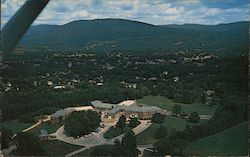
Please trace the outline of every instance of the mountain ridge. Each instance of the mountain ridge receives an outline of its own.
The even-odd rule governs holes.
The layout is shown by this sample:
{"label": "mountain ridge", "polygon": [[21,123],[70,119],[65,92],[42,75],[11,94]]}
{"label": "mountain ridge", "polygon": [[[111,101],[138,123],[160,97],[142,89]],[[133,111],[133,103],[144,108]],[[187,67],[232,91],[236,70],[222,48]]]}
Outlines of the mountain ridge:
{"label": "mountain ridge", "polygon": [[[63,25],[40,25],[32,26],[20,41],[19,46],[28,47],[32,45],[41,45],[61,50],[70,49],[82,49],[92,51],[99,51],[101,52],[111,50],[138,50],[143,51],[166,50],[183,49],[198,48],[217,49],[225,47],[230,48],[234,47],[234,51],[237,47],[236,43],[245,47],[248,39],[248,32],[249,22],[244,22],[225,24],[221,24],[212,26],[200,25],[193,26],[193,24],[188,24],[180,26],[173,25],[163,26],[154,25],[137,21],[122,19],[115,19],[109,18],[107,19],[81,20],[73,21]],[[181,42],[184,44],[177,45],[175,44]],[[188,26],[190,28],[184,28]]]}

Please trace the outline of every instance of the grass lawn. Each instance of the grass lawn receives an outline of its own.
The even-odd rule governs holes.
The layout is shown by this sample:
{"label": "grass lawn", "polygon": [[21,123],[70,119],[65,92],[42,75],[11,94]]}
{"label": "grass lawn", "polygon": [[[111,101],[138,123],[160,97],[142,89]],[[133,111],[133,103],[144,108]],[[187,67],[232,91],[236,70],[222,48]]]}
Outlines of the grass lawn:
{"label": "grass lawn", "polygon": [[171,129],[174,128],[177,130],[183,130],[187,124],[192,125],[196,125],[200,124],[205,121],[200,121],[199,123],[195,123],[197,124],[187,122],[186,120],[171,116],[167,116],[163,122],[162,124],[152,123],[152,125],[151,126],[141,133],[137,135],[137,144],[142,145],[147,144],[151,144],[156,142],[158,140],[154,138],[154,136],[156,131],[159,127],[161,125],[165,126],[168,130],[169,133]]}
{"label": "grass lawn", "polygon": [[96,150],[97,149],[101,149],[99,148],[106,149],[111,149],[115,146],[111,145],[99,145],[101,146],[96,146],[89,149],[78,154],[73,156],[74,157],[81,157],[86,156],[90,157],[91,156],[91,152]]}
{"label": "grass lawn", "polygon": [[200,139],[187,146],[185,150],[184,151],[185,154],[189,156],[191,155],[200,156],[207,156],[211,155],[220,156],[247,156],[248,148],[248,140],[247,142],[248,137],[247,122],[245,122],[226,130],[211,136]]}
{"label": "grass lawn", "polygon": [[172,107],[176,104],[181,105],[183,111],[187,113],[196,112],[200,114],[204,114],[213,115],[215,108],[210,106],[206,104],[197,103],[189,104],[177,103],[170,99],[160,96],[147,96],[140,99],[138,99],[137,102],[145,104],[151,106],[157,106],[163,109],[165,109],[171,111],[172,111]]}
{"label": "grass lawn", "polygon": [[50,140],[52,141],[47,141],[41,142],[41,146],[44,151],[46,156],[63,156],[69,153],[79,149],[83,148],[83,146],[77,146],[69,144],[56,140]]}
{"label": "grass lawn", "polygon": [[52,133],[53,133],[63,125],[61,124],[59,124],[55,123],[57,124],[52,124],[48,122],[44,123],[43,123],[33,129],[28,132],[31,133],[35,135],[38,135],[40,130],[45,129],[43,130],[47,130],[49,134]]}
{"label": "grass lawn", "polygon": [[12,130],[13,133],[16,133],[21,131],[33,125],[33,123],[21,123],[17,121],[19,120],[11,120],[9,121],[1,122],[0,124],[0,128],[5,128],[11,130]]}
{"label": "grass lawn", "polygon": [[146,150],[144,150],[143,155],[143,157],[151,157],[155,155],[151,152]]}
{"label": "grass lawn", "polygon": [[110,139],[118,136],[132,129],[133,128],[130,128],[127,124],[125,128],[124,130],[125,131],[123,131],[117,128],[111,129],[110,129],[104,133],[103,137],[107,139]]}

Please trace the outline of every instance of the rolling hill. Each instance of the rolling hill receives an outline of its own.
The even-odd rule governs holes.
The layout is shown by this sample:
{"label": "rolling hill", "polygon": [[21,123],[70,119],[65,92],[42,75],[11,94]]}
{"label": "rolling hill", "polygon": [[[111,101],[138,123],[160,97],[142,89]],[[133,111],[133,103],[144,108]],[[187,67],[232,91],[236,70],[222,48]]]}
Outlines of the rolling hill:
{"label": "rolling hill", "polygon": [[200,139],[192,143],[184,150],[184,154],[187,156],[239,156],[246,156],[248,151],[247,142],[247,131],[248,133],[247,126],[247,122],[244,122],[240,124],[228,129],[211,136]]}
{"label": "rolling hill", "polygon": [[[208,49],[219,49],[224,52],[229,53],[236,50],[244,51],[248,46],[248,28],[249,22],[244,22],[212,26],[198,25],[185,25],[177,26],[179,25],[157,26],[140,22],[121,19],[98,19],[94,20],[86,20],[74,21],[64,25],[41,25],[33,26],[29,29],[18,45],[23,47],[40,46],[45,46],[61,50],[82,49],[99,52],[110,50],[127,50],[150,51],[175,50],[191,48]],[[175,43],[179,43],[183,43],[178,45]]]}

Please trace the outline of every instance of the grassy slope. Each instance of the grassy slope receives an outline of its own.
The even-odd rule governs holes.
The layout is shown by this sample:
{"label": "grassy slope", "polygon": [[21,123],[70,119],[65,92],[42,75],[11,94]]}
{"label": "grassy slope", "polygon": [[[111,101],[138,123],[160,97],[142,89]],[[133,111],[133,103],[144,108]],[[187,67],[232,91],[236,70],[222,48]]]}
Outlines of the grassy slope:
{"label": "grassy slope", "polygon": [[[166,109],[171,111],[174,104],[178,104],[182,106],[182,111],[184,111],[188,113],[196,111],[197,112],[201,114],[210,114],[212,115],[215,109],[205,104],[196,103],[192,104],[190,104],[176,103],[171,100],[161,96],[147,96],[143,98],[136,101],[150,106],[152,105],[157,106],[161,108]],[[175,117],[169,116],[168,115],[162,124],[158,124],[154,123],[147,129],[138,135],[137,136],[137,143],[140,144],[149,144],[153,143],[157,141],[158,140],[154,138],[155,133],[157,129],[160,125],[164,125],[169,131],[173,128],[177,129],[175,130],[180,130],[184,129],[187,124],[192,125],[194,125],[192,123],[188,123],[186,120]],[[200,124],[205,121],[201,121],[195,125]]]}
{"label": "grassy slope", "polygon": [[[168,115],[162,124],[158,124],[154,123],[147,129],[141,133],[137,135],[137,144],[141,145],[145,144],[149,144],[154,143],[158,140],[154,138],[154,136],[156,131],[159,127],[161,125],[165,126],[168,129],[169,133],[171,129],[174,128],[177,130],[183,130],[187,124],[192,125],[193,125],[192,123],[188,123],[186,120],[175,117],[169,116]],[[201,123],[205,121],[201,121],[198,123],[194,125],[197,125]]]}
{"label": "grassy slope", "polygon": [[246,156],[247,154],[248,147],[247,140],[247,122],[245,122],[217,134],[207,137],[201,139],[194,142],[187,147],[183,152],[187,155],[192,155],[205,156],[212,155],[221,156],[225,155],[230,156]]}
{"label": "grassy slope", "polygon": [[196,111],[197,112],[200,114],[208,114],[212,115],[214,112],[215,110],[216,109],[205,104],[197,103],[189,104],[177,103],[170,99],[164,98],[166,97],[158,96],[147,96],[141,99],[138,99],[137,102],[145,104],[151,106],[157,106],[163,109],[165,109],[171,111],[172,111],[172,107],[176,104],[178,104],[182,106],[182,111],[189,113]]}
{"label": "grassy slope", "polygon": [[12,130],[13,133],[16,133],[21,131],[33,125],[32,123],[21,123],[17,121],[19,120],[11,120],[9,121],[1,122],[0,124],[0,128],[5,128],[11,130]]}
{"label": "grassy slope", "polygon": [[69,153],[82,148],[82,146],[77,146],[69,144],[56,140],[52,140],[52,141],[41,142],[42,148],[45,152],[46,156],[63,156]]}
{"label": "grassy slope", "polygon": [[73,156],[74,157],[85,157],[83,156],[87,157],[86,156],[90,157],[91,156],[91,152],[97,149],[101,148],[108,149],[113,148],[113,145],[99,145],[101,146],[96,146],[89,149],[78,154]]}

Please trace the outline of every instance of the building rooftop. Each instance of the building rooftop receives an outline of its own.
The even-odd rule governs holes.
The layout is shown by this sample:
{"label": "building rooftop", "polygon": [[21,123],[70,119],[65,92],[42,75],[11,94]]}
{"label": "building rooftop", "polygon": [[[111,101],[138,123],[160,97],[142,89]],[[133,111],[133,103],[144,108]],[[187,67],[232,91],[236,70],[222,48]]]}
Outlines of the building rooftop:
{"label": "building rooftop", "polygon": [[51,115],[52,118],[56,118],[72,113],[73,111],[77,111],[73,108],[65,108],[67,109],[63,109],[59,110],[52,114]]}
{"label": "building rooftop", "polygon": [[47,130],[41,130],[40,129],[39,134],[40,132],[39,137],[48,136],[48,134]]}
{"label": "building rooftop", "polygon": [[112,114],[114,114],[122,110],[124,110],[132,112],[139,112],[137,113],[142,112],[163,112],[161,108],[154,106],[119,106],[115,108],[107,112],[107,113]]}
{"label": "building rooftop", "polygon": [[108,109],[112,109],[118,106],[116,104],[104,103],[100,102],[102,101],[95,100],[90,102],[92,103],[90,104],[92,104],[94,108],[99,108]]}
{"label": "building rooftop", "polygon": [[136,101],[134,100],[125,100],[127,101],[120,102],[118,105],[130,106],[136,104]]}

